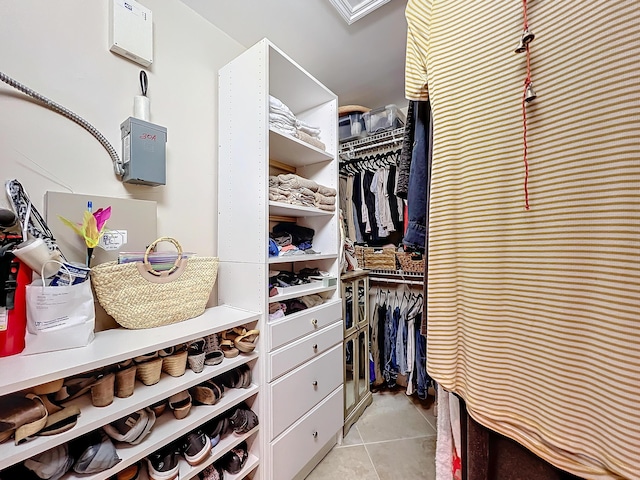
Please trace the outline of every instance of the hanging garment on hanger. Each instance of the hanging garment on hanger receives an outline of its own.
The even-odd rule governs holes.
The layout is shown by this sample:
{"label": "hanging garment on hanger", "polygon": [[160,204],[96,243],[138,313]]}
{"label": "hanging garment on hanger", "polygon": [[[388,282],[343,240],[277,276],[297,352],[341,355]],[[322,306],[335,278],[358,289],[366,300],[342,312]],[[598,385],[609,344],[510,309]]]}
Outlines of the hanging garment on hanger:
{"label": "hanging garment on hanger", "polygon": [[405,375],[409,372],[407,356],[407,331],[406,318],[403,314],[401,306],[397,306],[396,310],[398,314],[398,323],[396,339],[396,357],[398,369],[398,373]]}

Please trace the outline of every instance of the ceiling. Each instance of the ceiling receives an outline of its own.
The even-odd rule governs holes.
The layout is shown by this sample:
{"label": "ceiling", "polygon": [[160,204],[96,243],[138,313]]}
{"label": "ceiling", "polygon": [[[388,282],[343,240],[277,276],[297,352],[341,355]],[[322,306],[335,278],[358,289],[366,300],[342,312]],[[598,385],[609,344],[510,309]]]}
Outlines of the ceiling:
{"label": "ceiling", "polygon": [[392,0],[376,9],[371,13],[349,25],[328,0],[181,0],[224,32],[247,48],[266,37],[331,90],[338,95],[340,105],[356,104],[374,108],[390,104],[404,107],[407,103],[404,97],[404,68],[406,37],[406,23],[404,15],[406,0]]}

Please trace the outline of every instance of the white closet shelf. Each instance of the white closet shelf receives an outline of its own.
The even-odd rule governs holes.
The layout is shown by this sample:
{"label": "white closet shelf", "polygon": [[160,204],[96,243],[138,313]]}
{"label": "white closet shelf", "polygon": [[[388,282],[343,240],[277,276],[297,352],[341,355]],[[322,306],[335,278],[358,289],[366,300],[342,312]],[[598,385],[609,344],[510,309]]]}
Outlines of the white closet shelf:
{"label": "white closet shelf", "polygon": [[206,367],[199,375],[187,368],[184,375],[177,377],[172,377],[163,373],[160,381],[156,385],[146,386],[137,381],[133,396],[126,398],[115,398],[112,404],[106,407],[94,407],[91,402],[90,395],[84,395],[68,404],[78,406],[81,412],[76,425],[70,430],[53,436],[39,437],[17,446],[11,441],[0,444],[0,470],[6,467],[73,439],[154,403],[223,373],[242,364],[258,358],[258,353],[254,351],[248,355],[240,355],[232,359],[226,359],[218,366]]}
{"label": "white closet shelf", "polygon": [[0,359],[0,366],[3,372],[0,381],[0,395],[4,395],[55,380],[120,362],[152,351],[179,344],[198,337],[207,335],[213,331],[222,331],[240,325],[259,320],[259,314],[223,305],[208,309],[200,316],[179,323],[149,329],[131,330],[121,328],[108,330],[97,333],[93,342],[85,347],[31,355],[16,355]]}
{"label": "white closet shelf", "polygon": [[299,255],[294,255],[274,257],[269,257],[269,264],[277,264],[297,262],[303,262],[317,260],[329,259],[333,259],[337,258],[337,254],[301,254]]}
{"label": "white closet shelf", "polygon": [[322,282],[310,282],[312,283],[296,286],[283,288],[281,289],[282,293],[271,297],[269,297],[269,303],[273,303],[303,296],[336,290],[337,286],[325,287]]}
{"label": "white closet shelf", "polygon": [[227,409],[257,393],[259,388],[255,385],[247,389],[231,389],[225,390],[223,398],[214,406],[202,405],[194,406],[185,419],[177,420],[170,411],[166,411],[162,416],[157,419],[149,435],[138,445],[117,444],[117,451],[121,461],[112,468],[90,476],[78,474],[72,472],[65,475],[61,480],[105,480],[171,442],[197,428],[202,424],[227,410]]}
{"label": "white closet shelf", "polygon": [[[254,434],[259,430],[259,425],[248,432],[241,435],[230,433],[220,440],[218,444],[212,449],[210,457],[197,466],[190,466],[184,459],[180,458],[180,473],[178,478],[181,480],[187,480],[194,477],[208,466],[217,461],[234,447]],[[247,458],[245,465],[236,478],[242,478],[242,473],[251,471],[244,468],[248,466],[249,458]],[[228,474],[225,471],[225,478],[228,478]]]}
{"label": "white closet shelf", "polygon": [[334,155],[289,135],[281,133],[273,129],[269,129],[269,137],[270,157],[283,163],[296,167],[300,167],[317,163],[330,161],[334,159]]}
{"label": "white closet shelf", "polygon": [[269,204],[269,215],[277,215],[293,217],[300,217],[323,216],[330,217],[335,215],[336,211],[327,211],[314,207],[309,207],[270,201]]}

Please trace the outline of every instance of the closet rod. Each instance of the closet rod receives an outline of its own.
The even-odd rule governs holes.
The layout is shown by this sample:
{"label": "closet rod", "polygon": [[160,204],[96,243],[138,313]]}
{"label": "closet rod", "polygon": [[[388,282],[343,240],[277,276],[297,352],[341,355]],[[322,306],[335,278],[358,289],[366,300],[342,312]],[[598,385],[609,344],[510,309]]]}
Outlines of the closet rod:
{"label": "closet rod", "polygon": [[412,280],[407,280],[387,278],[382,278],[370,276],[370,282],[375,283],[389,283],[398,284],[413,285],[423,287],[424,285],[422,281]]}

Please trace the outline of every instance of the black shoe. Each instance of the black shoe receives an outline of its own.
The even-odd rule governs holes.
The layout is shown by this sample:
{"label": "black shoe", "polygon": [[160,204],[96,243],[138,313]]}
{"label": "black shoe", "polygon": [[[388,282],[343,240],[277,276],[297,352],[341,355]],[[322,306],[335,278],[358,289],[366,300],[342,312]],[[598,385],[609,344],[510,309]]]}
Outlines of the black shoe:
{"label": "black shoe", "polygon": [[180,450],[182,454],[190,465],[194,466],[199,464],[206,459],[211,451],[212,447],[210,439],[202,430],[198,429],[188,434],[181,439]]}
{"label": "black shoe", "polygon": [[248,432],[254,428],[258,425],[258,418],[256,414],[251,410],[243,407],[238,407],[233,413],[229,419],[233,430],[236,434],[240,434]]}
{"label": "black shoe", "polygon": [[224,474],[222,468],[216,464],[212,464],[207,467],[198,475],[201,480],[224,480]]}
{"label": "black shoe", "polygon": [[220,464],[224,470],[225,470],[230,474],[237,474],[243,467],[248,457],[247,444],[244,440],[221,458]]}
{"label": "black shoe", "polygon": [[175,445],[170,445],[153,453],[147,457],[148,469],[149,477],[153,480],[174,480],[179,475],[178,450]]}

